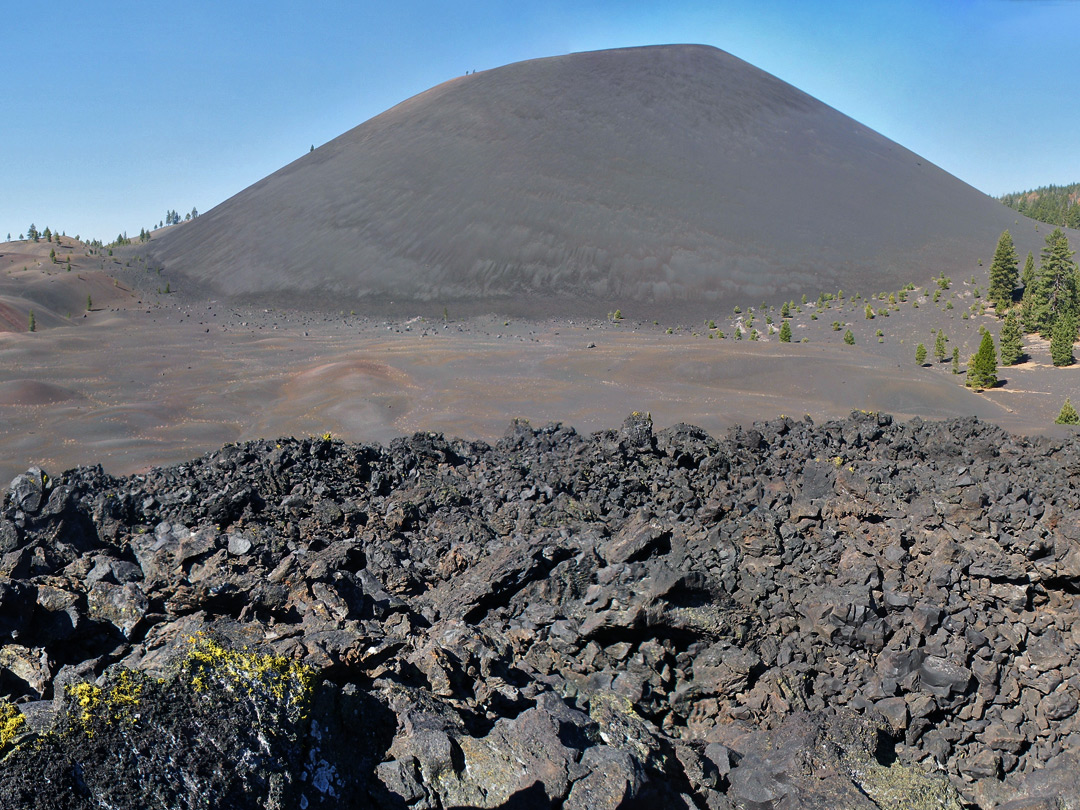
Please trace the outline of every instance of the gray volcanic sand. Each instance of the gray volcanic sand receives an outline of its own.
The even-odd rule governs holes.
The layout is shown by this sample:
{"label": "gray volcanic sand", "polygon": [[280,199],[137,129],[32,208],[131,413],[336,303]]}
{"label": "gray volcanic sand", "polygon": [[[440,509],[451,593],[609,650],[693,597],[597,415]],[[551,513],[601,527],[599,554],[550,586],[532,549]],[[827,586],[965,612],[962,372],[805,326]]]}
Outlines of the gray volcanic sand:
{"label": "gray volcanic sand", "polygon": [[[64,248],[72,257],[72,272],[48,261],[49,245],[6,244],[0,259],[0,308],[9,315],[0,330],[0,484],[33,463],[52,471],[99,462],[115,475],[184,460],[228,442],[263,437],[331,433],[351,441],[381,441],[423,429],[494,441],[516,417],[540,424],[557,420],[587,431],[615,426],[632,410],[650,411],[659,426],[688,421],[717,434],[728,426],[776,416],[843,417],[856,408],[929,418],[976,415],[1021,433],[1064,430],[1051,424],[1067,395],[1080,403],[1080,367],[1052,369],[1046,342],[1028,336],[1029,360],[1019,367],[999,370],[1003,385],[982,395],[966,390],[948,363],[914,366],[915,345],[923,341],[932,354],[934,329],[943,329],[965,363],[977,347],[981,325],[997,334],[1001,324],[974,293],[985,285],[986,267],[972,266],[933,302],[934,283],[930,280],[893,307],[866,289],[876,311],[890,312],[867,321],[864,297],[804,306],[790,318],[795,343],[782,345],[769,329],[760,301],[743,301],[738,316],[730,309],[711,313],[717,328],[659,315],[651,306],[629,305],[625,321],[518,320],[488,315],[451,322],[233,306],[188,295],[159,295],[163,279],[134,260],[84,255],[82,246]],[[737,324],[748,333],[751,314],[762,340],[732,340]],[[38,332],[25,332],[29,307],[37,312]],[[841,330],[851,328],[857,345],[844,345]],[[94,311],[84,312],[87,293],[93,295]],[[769,315],[778,329],[781,319],[775,308]]]}
{"label": "gray volcanic sand", "polygon": [[215,304],[164,304],[149,308],[95,312],[75,324],[32,333],[0,333],[0,482],[37,463],[51,472],[98,461],[114,475],[181,461],[229,442],[282,435],[332,434],[349,441],[382,441],[420,430],[495,441],[515,417],[538,424],[559,420],[586,432],[616,425],[631,411],[650,411],[658,426],[690,421],[712,432],[782,414],[820,419],[843,416],[855,408],[934,418],[974,414],[1020,432],[1047,430],[1063,399],[1062,384],[1075,384],[1078,374],[1032,363],[1007,386],[983,396],[966,390],[946,366],[920,369],[889,356],[913,353],[915,344],[846,346],[824,321],[810,322],[805,312],[795,319],[797,335],[812,333],[811,344],[718,340],[682,327],[667,335],[662,325],[554,322],[532,323],[481,317],[464,323],[397,322],[236,309]]}

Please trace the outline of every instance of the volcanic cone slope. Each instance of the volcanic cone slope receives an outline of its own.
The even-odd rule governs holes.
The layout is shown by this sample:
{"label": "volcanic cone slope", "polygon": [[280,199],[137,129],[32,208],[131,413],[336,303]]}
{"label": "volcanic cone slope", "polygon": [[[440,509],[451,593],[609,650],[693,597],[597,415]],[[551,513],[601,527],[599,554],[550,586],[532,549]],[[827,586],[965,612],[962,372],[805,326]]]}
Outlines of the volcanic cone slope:
{"label": "volcanic cone slope", "polygon": [[364,302],[373,307],[393,302],[530,315],[594,311],[603,305],[714,309],[719,304],[804,292],[886,289],[934,273],[971,267],[1017,215],[934,165],[793,87],[723,51],[703,46],[674,45],[591,52],[528,61],[453,79],[394,107],[267,177],[192,222],[173,229],[149,247],[160,264],[217,294],[251,300]]}

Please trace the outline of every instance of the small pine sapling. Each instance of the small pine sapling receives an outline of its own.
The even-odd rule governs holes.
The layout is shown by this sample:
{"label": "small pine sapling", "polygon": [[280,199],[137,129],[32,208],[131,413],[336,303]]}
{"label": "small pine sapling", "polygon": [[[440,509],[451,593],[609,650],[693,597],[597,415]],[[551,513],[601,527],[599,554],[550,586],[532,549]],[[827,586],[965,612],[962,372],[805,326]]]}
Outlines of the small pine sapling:
{"label": "small pine sapling", "polygon": [[1080,416],[1071,402],[1067,397],[1055,421],[1056,424],[1076,425],[1080,423]]}

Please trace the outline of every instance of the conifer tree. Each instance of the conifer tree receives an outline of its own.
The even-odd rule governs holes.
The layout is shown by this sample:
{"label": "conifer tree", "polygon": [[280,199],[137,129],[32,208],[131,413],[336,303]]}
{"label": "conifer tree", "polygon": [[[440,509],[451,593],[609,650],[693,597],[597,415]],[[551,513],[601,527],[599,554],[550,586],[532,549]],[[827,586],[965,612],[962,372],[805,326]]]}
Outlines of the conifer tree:
{"label": "conifer tree", "polygon": [[1046,237],[1046,245],[1042,252],[1042,262],[1033,283],[1033,292],[1029,303],[1031,322],[1044,338],[1051,338],[1055,322],[1064,314],[1076,315],[1080,302],[1080,275],[1072,258],[1074,252],[1069,250],[1068,238],[1058,227]]}
{"label": "conifer tree", "polygon": [[1022,336],[1019,319],[1015,312],[1010,312],[1006,317],[1000,333],[1000,361],[1003,366],[1012,366],[1018,362],[1023,353]]}
{"label": "conifer tree", "polygon": [[1036,296],[1034,279],[1032,282],[1024,287],[1020,308],[1020,321],[1023,332],[1027,334],[1033,333],[1037,331],[1038,325],[1035,302]]}
{"label": "conifer tree", "polygon": [[1080,424],[1080,416],[1072,404],[1068,397],[1064,403],[1059,414],[1055,420],[1055,424],[1060,424],[1075,425]]}
{"label": "conifer tree", "polygon": [[36,332],[36,320],[34,311],[30,309],[29,314],[29,321],[28,325],[29,329],[29,332]]}
{"label": "conifer tree", "polygon": [[779,341],[781,342],[790,343],[792,335],[790,321],[784,320],[779,332]]}
{"label": "conifer tree", "polygon": [[923,366],[926,360],[927,350],[924,344],[920,342],[916,347],[915,356],[915,361],[918,366]]}
{"label": "conifer tree", "polygon": [[989,332],[984,332],[979,349],[968,365],[967,386],[978,389],[986,389],[993,388],[997,383],[997,365],[996,354],[993,339]]}
{"label": "conifer tree", "polygon": [[960,374],[959,347],[954,347],[952,357],[952,372],[955,376]]}
{"label": "conifer tree", "polygon": [[939,363],[944,361],[947,356],[947,352],[946,348],[947,338],[944,333],[940,328],[936,333],[934,347],[934,357]]}
{"label": "conifer tree", "polygon": [[1021,283],[1025,290],[1033,283],[1035,276],[1035,266],[1032,252],[1030,250],[1027,255],[1021,277]]}
{"label": "conifer tree", "polygon": [[993,304],[999,317],[1003,317],[1006,309],[1012,304],[1013,291],[1016,285],[1018,275],[1017,264],[1017,256],[1010,232],[1006,229],[999,238],[989,273],[989,284],[988,297]]}
{"label": "conifer tree", "polygon": [[1050,349],[1053,365],[1058,367],[1072,365],[1075,361],[1073,354],[1073,346],[1075,342],[1077,329],[1075,317],[1070,312],[1060,316],[1055,323],[1053,328]]}
{"label": "conifer tree", "polygon": [[855,345],[855,338],[853,334],[849,328],[845,333],[843,337],[844,343],[848,345]]}

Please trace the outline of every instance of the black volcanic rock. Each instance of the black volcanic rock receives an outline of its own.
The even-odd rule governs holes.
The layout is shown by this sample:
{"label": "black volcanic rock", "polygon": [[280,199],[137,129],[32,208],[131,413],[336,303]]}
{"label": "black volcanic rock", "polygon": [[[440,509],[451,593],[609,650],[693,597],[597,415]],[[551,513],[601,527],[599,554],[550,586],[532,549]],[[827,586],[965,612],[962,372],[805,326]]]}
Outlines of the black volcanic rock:
{"label": "black volcanic rock", "polygon": [[857,413],[822,425],[786,419],[733,429],[719,441],[686,424],[655,433],[647,416],[634,413],[621,428],[584,436],[557,424],[536,429],[517,421],[496,446],[420,433],[384,448],[313,438],[234,444],[191,462],[117,480],[95,466],[28,478],[41,484],[32,512],[23,476],[3,499],[0,518],[11,548],[0,556],[0,808],[288,807],[463,808],[471,807],[922,808],[1071,806],[1080,800],[1074,771],[1080,751],[1080,637],[1073,631],[1080,585],[1080,500],[1076,441],[1022,440],[973,419],[900,424],[883,415]]}
{"label": "black volcanic rock", "polygon": [[[181,290],[199,286],[238,300],[307,301],[336,308],[349,300],[365,307],[424,307],[437,314],[499,311],[527,315],[672,308],[683,314],[715,314],[719,305],[809,293],[885,289],[942,272],[967,273],[1018,215],[921,158],[771,75],[713,47],[673,45],[574,54],[522,62],[448,81],[377,116],[258,182],[190,223],[171,228],[147,247],[166,272],[187,278],[172,285]],[[1020,251],[1041,248],[1033,229],[1013,230]]]}

